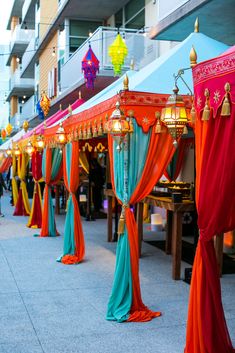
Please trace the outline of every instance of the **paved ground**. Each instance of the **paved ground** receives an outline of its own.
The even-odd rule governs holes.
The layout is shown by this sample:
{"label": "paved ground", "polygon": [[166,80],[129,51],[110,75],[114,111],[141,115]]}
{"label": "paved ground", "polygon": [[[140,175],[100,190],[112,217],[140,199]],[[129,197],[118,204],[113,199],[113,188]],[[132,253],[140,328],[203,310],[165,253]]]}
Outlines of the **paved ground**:
{"label": "paved ground", "polygon": [[[9,201],[5,196],[2,207],[6,217],[0,220],[0,353],[146,353],[183,353],[185,338],[185,327],[189,286],[182,281],[172,281],[171,276],[171,258],[159,250],[145,243],[143,247],[143,256],[140,261],[142,294],[145,303],[153,310],[162,311],[163,315],[148,323],[125,323],[121,324],[105,321],[106,307],[111,288],[115,262],[115,244],[106,243],[106,224],[104,220],[83,223],[86,242],[86,261],[78,266],[66,266],[56,262],[56,258],[61,254],[63,245],[63,237],[51,238],[33,238],[35,231],[25,227],[27,219],[23,217],[12,217],[12,208],[8,207]],[[235,345],[235,275],[223,276],[223,296],[225,311],[232,338]],[[58,229],[63,233],[63,227],[64,217],[60,215],[57,219]]]}

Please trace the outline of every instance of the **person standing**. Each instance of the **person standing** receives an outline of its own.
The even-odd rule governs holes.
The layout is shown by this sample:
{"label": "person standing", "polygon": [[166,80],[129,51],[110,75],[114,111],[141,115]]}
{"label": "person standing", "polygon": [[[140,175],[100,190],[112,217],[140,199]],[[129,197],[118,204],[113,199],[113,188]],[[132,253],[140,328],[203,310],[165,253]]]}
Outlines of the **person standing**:
{"label": "person standing", "polygon": [[1,198],[3,195],[3,187],[6,191],[7,189],[5,182],[1,173],[0,174],[0,217],[4,217],[4,216],[1,211]]}

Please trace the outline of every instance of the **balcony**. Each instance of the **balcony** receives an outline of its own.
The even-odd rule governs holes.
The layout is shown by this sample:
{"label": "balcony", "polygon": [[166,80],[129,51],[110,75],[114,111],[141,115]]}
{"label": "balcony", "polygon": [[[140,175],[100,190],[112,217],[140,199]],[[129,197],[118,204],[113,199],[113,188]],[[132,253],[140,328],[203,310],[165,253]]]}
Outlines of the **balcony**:
{"label": "balcony", "polygon": [[[98,76],[113,76],[113,70],[109,55],[108,54],[108,49],[110,45],[114,40],[117,34],[117,29],[108,27],[99,27],[94,33],[83,45],[79,47],[62,67],[61,70],[61,91],[62,95],[68,88],[74,88],[78,87],[84,83],[83,73],[81,71],[81,62],[88,49],[88,42],[91,42],[92,49],[100,62],[100,71]],[[130,69],[131,60],[133,59],[135,64],[135,69],[139,70],[140,69],[155,59],[157,55],[157,42],[151,40],[135,30],[128,29],[120,30],[121,34],[125,33],[125,39],[128,49],[128,54],[123,67],[123,72]],[[74,74],[75,70],[77,74]]]}
{"label": "balcony", "polygon": [[36,37],[32,37],[26,51],[23,56],[22,59],[22,78],[34,78],[34,62],[32,59],[35,53],[35,51],[37,48],[37,42],[35,38]]}
{"label": "balcony", "polygon": [[34,30],[28,30],[27,32],[23,29],[20,28],[20,25],[16,25],[15,30],[13,32],[10,40],[9,55],[7,62],[8,67],[9,66],[11,62],[11,59],[13,55],[17,55],[21,56],[25,51],[31,39],[34,34]]}
{"label": "balcony", "polygon": [[10,120],[11,125],[13,126],[13,130],[14,130],[18,131],[23,122],[23,117],[20,113],[16,113]]}
{"label": "balcony", "polygon": [[36,0],[25,0],[24,3],[22,10],[22,29],[24,25],[24,22],[27,27],[29,28],[27,29],[33,29],[35,25],[35,6]]}
{"label": "balcony", "polygon": [[34,92],[34,79],[27,79],[21,78],[21,70],[19,69],[17,69],[12,76],[9,82],[9,94],[7,98],[8,102],[10,100],[11,96],[24,96],[22,95],[31,96]]}
{"label": "balcony", "polygon": [[36,108],[35,97],[33,94],[27,101],[27,102],[22,105],[22,115],[24,118],[24,120],[29,120],[33,118],[36,112]]}

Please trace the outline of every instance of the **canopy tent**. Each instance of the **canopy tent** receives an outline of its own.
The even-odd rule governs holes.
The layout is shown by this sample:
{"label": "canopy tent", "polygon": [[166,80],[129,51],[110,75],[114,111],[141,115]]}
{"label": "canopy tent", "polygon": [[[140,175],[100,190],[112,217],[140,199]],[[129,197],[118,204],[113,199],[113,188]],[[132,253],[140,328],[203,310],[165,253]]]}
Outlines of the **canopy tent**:
{"label": "canopy tent", "polygon": [[[164,91],[170,93],[173,85],[173,74],[178,72],[180,68],[189,66],[189,53],[192,46],[203,48],[200,59],[206,58],[220,54],[228,47],[199,33],[193,33],[187,39],[151,64],[129,78],[129,85],[133,91],[128,91],[128,81],[125,80],[124,87],[116,85],[91,101],[87,101],[84,105],[75,110],[70,118],[62,122],[67,135],[69,143],[79,138],[81,144],[95,136],[98,129],[105,132],[106,124],[114,109],[117,100],[126,117],[131,110],[133,115],[134,132],[128,143],[130,151],[125,155],[124,150],[117,156],[113,140],[109,138],[109,150],[111,158],[112,184],[118,198],[123,207],[123,218],[126,222],[122,231],[123,236],[119,238],[115,274],[113,288],[108,307],[107,319],[121,321],[146,321],[160,314],[152,312],[144,306],[141,298],[138,271],[138,253],[136,224],[133,216],[129,211],[129,202],[133,204],[142,199],[151,189],[162,175],[174,152],[171,137],[163,127],[164,134],[159,135],[163,138],[155,137],[156,111],[161,111],[167,100],[168,96],[160,93]],[[57,145],[55,137],[58,126],[54,126],[45,130],[45,138],[47,145],[52,147]],[[126,160],[136,169],[126,171],[133,182],[132,186],[128,181],[128,189],[126,195],[123,195],[124,172]],[[184,96],[187,108],[191,106],[191,96]],[[182,93],[188,93],[188,89],[179,83]],[[135,154],[141,147],[137,141],[146,141],[142,147],[142,151]],[[187,72],[188,81],[192,88],[192,80]],[[141,158],[140,164],[136,163],[138,153]],[[143,89],[152,93],[143,92],[141,81],[143,81]],[[147,175],[153,175],[150,181]],[[123,277],[124,268],[126,268],[125,276]],[[133,180],[132,172],[136,173]],[[164,154],[158,153],[164,150]],[[116,94],[118,88],[120,93]],[[158,166],[157,171],[154,167]]]}
{"label": "canopy tent", "polygon": [[24,134],[25,136],[25,131],[22,129],[13,136],[11,137],[0,146],[0,150],[5,151],[10,148],[11,148],[11,145],[15,142],[19,140]]}
{"label": "canopy tent", "polygon": [[221,293],[218,266],[216,260],[213,237],[235,229],[235,185],[234,181],[235,171],[235,49],[234,46],[222,55],[216,58],[200,63],[193,68],[193,76],[197,117],[195,127],[196,151],[196,193],[198,216],[198,223],[200,235],[193,267],[188,315],[186,346],[185,353],[234,353],[235,349],[233,348],[225,320],[221,297]]}

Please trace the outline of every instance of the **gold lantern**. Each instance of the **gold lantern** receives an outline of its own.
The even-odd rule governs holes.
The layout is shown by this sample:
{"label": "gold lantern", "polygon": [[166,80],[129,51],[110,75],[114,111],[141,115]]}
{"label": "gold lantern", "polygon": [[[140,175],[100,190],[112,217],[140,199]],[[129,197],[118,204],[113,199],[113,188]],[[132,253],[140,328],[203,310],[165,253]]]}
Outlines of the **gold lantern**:
{"label": "gold lantern", "polygon": [[123,111],[120,108],[120,104],[118,100],[116,104],[116,108],[113,112],[110,119],[106,124],[106,128],[107,132],[111,134],[115,139],[118,143],[117,149],[121,151],[121,144],[125,135],[129,132],[131,132],[130,129],[130,125],[125,116]]}
{"label": "gold lantern", "polygon": [[27,144],[25,149],[31,159],[33,153],[35,150],[33,145],[32,144],[31,140],[29,140]]}
{"label": "gold lantern", "polygon": [[6,152],[6,153],[9,158],[12,154],[12,151],[10,147],[9,147]]}
{"label": "gold lantern", "polygon": [[161,119],[167,127],[170,133],[174,140],[173,144],[177,147],[177,140],[183,133],[186,127],[187,122],[188,124],[188,119],[184,102],[182,96],[178,95],[179,90],[177,86],[178,85],[176,85],[173,90],[173,94],[169,97],[167,101],[166,106],[162,111],[161,115]]}
{"label": "gold lantern", "polygon": [[27,132],[29,127],[29,122],[26,120],[24,121],[22,126],[25,132]]}
{"label": "gold lantern", "polygon": [[63,126],[62,122],[60,122],[59,127],[56,132],[56,137],[57,143],[60,145],[58,146],[62,146],[66,144],[66,134],[64,129]]}
{"label": "gold lantern", "polygon": [[21,152],[20,151],[18,144],[17,143],[14,149],[14,153],[16,157],[19,157]]}
{"label": "gold lantern", "polygon": [[39,135],[36,140],[36,146],[39,151],[43,149],[44,147],[44,140],[43,135]]}

